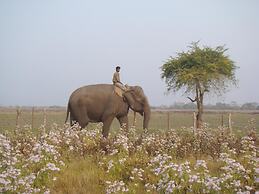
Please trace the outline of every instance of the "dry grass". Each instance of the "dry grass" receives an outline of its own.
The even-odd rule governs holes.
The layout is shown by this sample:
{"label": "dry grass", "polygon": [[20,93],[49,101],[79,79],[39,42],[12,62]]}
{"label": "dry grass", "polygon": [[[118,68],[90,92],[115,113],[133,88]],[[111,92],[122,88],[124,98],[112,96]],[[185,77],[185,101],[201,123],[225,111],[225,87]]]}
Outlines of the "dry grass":
{"label": "dry grass", "polygon": [[91,159],[87,158],[82,159],[81,157],[81,159],[77,159],[69,163],[67,167],[58,175],[53,187],[51,190],[51,193],[56,194],[93,194],[104,193],[105,187],[104,189],[104,184],[102,184],[101,180],[104,180],[105,172],[99,169],[97,165]]}

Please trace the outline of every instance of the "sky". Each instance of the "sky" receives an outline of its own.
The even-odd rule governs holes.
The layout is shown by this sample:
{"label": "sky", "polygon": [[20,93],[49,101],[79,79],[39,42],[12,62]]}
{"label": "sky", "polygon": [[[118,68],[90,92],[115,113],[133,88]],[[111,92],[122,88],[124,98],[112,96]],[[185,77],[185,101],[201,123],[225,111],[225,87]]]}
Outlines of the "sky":
{"label": "sky", "polygon": [[230,87],[229,92],[221,96],[210,95],[205,98],[205,104],[220,102],[229,103],[234,101],[240,104],[247,102],[259,102],[259,91],[257,87],[259,72],[259,10],[259,0],[219,0],[215,1],[209,0],[164,0],[160,1],[154,0],[132,0],[128,1],[116,0],[103,1],[99,0],[92,1],[88,0],[22,0],[0,0],[0,106],[46,106],[55,105],[66,106],[70,94],[79,87],[86,85],[102,83],[112,83],[112,76],[117,65],[121,66],[121,81],[130,85],[140,85],[148,97],[150,104],[154,106],[174,104],[176,102],[190,102],[182,92],[166,94],[166,86],[165,81],[161,79],[161,66],[170,56],[175,57],[177,52],[186,51],[191,42],[200,40],[200,45],[214,47],[222,45],[229,49],[227,53],[239,68],[236,72],[236,76],[239,81],[238,88]]}

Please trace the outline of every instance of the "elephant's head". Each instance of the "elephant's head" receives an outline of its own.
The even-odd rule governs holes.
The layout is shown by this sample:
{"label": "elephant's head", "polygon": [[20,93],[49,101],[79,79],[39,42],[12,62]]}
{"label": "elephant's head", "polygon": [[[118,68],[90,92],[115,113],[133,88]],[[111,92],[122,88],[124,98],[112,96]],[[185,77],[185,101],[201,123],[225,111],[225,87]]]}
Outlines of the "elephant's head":
{"label": "elephant's head", "polygon": [[124,96],[129,105],[131,109],[139,113],[143,116],[144,116],[143,127],[145,129],[147,129],[150,118],[150,114],[151,114],[150,108],[147,97],[145,95],[142,88],[138,86],[131,86],[128,91],[124,93]]}

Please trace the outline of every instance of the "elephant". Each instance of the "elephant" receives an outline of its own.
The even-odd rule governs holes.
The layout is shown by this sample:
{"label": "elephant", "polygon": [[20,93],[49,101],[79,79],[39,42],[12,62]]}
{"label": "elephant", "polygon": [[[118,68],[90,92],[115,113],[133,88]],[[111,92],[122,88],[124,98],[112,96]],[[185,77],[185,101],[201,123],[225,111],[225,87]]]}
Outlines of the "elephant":
{"label": "elephant", "polygon": [[102,134],[104,137],[108,137],[109,132],[111,124],[115,117],[117,118],[119,122],[121,127],[128,129],[128,113],[130,108],[144,117],[143,122],[143,129],[148,129],[148,125],[150,118],[151,112],[147,97],[145,95],[142,88],[139,86],[128,86],[128,90],[123,93],[123,97],[117,95],[114,91],[114,85],[110,84],[98,84],[94,85],[90,85],[81,87],[75,90],[70,96],[67,108],[66,123],[70,113],[70,125],[76,122],[83,128],[87,126],[89,122],[103,122]]}

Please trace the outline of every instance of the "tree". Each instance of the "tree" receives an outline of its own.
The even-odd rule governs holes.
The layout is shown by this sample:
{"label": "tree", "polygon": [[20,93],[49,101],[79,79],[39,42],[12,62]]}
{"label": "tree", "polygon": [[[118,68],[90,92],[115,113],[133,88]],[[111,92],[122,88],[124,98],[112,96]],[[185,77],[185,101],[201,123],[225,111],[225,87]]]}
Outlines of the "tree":
{"label": "tree", "polygon": [[254,102],[249,102],[244,104],[243,104],[241,108],[241,109],[246,110],[256,110],[258,105],[258,103]]}
{"label": "tree", "polygon": [[167,85],[167,90],[175,92],[183,89],[185,94],[193,94],[195,98],[188,97],[192,102],[196,102],[197,110],[196,121],[198,129],[202,126],[203,104],[204,100],[204,94],[207,93],[216,92],[217,94],[221,94],[227,91],[227,87],[230,83],[236,85],[235,71],[237,67],[235,65],[233,61],[224,53],[228,50],[223,47],[225,46],[220,46],[213,48],[207,46],[199,47],[199,42],[194,42],[189,46],[189,50],[187,52],[183,52],[177,53],[176,57],[171,57],[161,66],[162,72],[161,76],[165,81]]}

